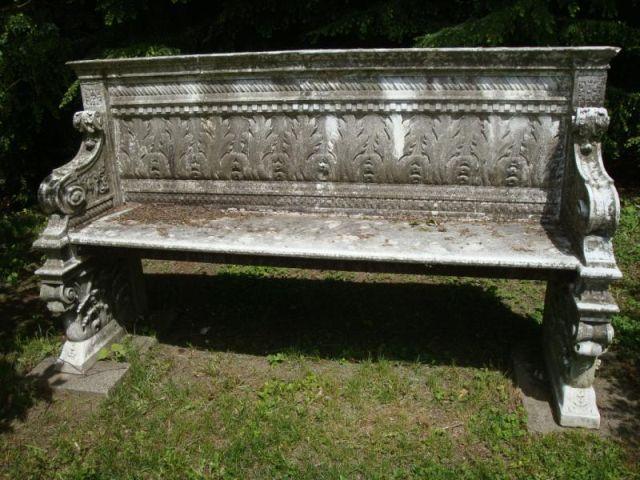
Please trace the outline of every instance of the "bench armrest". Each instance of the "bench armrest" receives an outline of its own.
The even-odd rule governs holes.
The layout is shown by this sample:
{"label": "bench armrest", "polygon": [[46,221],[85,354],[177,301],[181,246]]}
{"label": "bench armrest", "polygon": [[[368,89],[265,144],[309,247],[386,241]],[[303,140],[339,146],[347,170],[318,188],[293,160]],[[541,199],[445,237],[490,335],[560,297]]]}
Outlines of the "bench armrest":
{"label": "bench armrest", "polygon": [[38,199],[45,213],[52,214],[58,214],[73,217],[81,215],[86,211],[87,207],[100,201],[112,191],[104,160],[100,161],[105,140],[102,113],[88,110],[75,113],[73,120],[74,127],[83,133],[84,137],[78,152],[70,162],[56,169],[41,183],[38,193]]}
{"label": "bench armrest", "polygon": [[611,241],[618,224],[620,207],[619,198],[612,179],[607,173],[603,165],[601,139],[610,123],[606,108],[577,108],[572,120],[572,132],[570,142],[569,162],[566,166],[567,170],[562,202],[562,221],[583,263],[582,276],[614,279],[622,276],[616,264]]}

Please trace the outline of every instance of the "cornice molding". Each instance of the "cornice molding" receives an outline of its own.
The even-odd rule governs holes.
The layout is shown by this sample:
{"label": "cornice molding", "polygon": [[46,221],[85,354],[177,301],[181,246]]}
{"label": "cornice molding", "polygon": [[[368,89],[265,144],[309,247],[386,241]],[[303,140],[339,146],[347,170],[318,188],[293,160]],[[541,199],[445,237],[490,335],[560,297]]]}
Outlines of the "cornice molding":
{"label": "cornice molding", "polygon": [[266,73],[298,74],[303,71],[329,72],[334,71],[445,71],[502,70],[517,71],[595,69],[607,69],[610,61],[619,50],[617,47],[529,47],[525,48],[474,48],[317,50],[232,53],[120,59],[84,60],[69,63],[81,80],[93,78],[179,76],[209,76]]}

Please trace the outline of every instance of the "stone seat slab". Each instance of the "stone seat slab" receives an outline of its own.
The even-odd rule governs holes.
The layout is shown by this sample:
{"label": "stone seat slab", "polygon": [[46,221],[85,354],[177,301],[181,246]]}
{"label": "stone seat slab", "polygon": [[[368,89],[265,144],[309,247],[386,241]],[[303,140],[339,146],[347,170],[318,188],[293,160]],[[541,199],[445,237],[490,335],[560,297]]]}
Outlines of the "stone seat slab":
{"label": "stone seat slab", "polygon": [[107,215],[85,226],[71,231],[68,237],[74,245],[183,252],[346,261],[357,261],[460,266],[557,270],[576,270],[580,262],[571,251],[570,244],[559,230],[533,222],[487,222],[456,219],[435,220],[425,216],[388,218],[352,215],[240,211],[173,205],[127,204],[127,208]]}

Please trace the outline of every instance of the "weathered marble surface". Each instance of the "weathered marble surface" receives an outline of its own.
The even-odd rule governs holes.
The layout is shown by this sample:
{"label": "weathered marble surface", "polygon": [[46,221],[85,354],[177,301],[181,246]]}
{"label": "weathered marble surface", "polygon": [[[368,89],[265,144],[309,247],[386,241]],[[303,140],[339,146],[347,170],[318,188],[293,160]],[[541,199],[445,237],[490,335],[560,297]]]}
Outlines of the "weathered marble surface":
{"label": "weathered marble surface", "polygon": [[[539,268],[575,271],[580,263],[571,250],[570,242],[559,232],[546,230],[538,223],[495,223],[448,220],[439,222],[418,217],[414,219],[392,219],[356,216],[283,213],[239,213],[200,209],[194,212],[187,207],[173,207],[164,205],[134,206],[130,209],[104,217],[69,234],[72,243],[79,245],[244,255],[311,258],[332,260],[369,261],[425,264],[430,265],[469,265],[531,269]],[[162,218],[149,218],[153,208],[163,209]],[[143,209],[146,213],[136,215],[136,208]]]}
{"label": "weathered marble surface", "polygon": [[[599,423],[592,384],[599,357],[613,338],[610,316],[618,310],[607,286],[620,276],[610,243],[618,221],[619,202],[613,183],[603,168],[600,140],[609,122],[604,102],[608,63],[618,50],[612,47],[577,47],[573,48],[338,50],[246,53],[70,62],[79,77],[85,111],[77,113],[73,124],[86,135],[76,157],[45,179],[38,194],[52,220],[35,245],[48,255],[40,272],[43,296],[52,310],[65,318],[69,342],[86,341],[116,320],[144,313],[144,298],[137,252],[162,250],[186,255],[192,252],[295,257],[473,267],[478,274],[495,267],[534,273],[538,268],[557,273],[549,282],[545,312],[545,345],[560,424],[593,427]],[[193,218],[191,223],[164,224],[163,213],[189,205],[242,210],[245,217]],[[162,202],[143,221],[124,223],[109,214],[135,203],[143,206]],[[95,247],[122,255],[103,262]],[[442,227],[423,225],[433,217]]]}

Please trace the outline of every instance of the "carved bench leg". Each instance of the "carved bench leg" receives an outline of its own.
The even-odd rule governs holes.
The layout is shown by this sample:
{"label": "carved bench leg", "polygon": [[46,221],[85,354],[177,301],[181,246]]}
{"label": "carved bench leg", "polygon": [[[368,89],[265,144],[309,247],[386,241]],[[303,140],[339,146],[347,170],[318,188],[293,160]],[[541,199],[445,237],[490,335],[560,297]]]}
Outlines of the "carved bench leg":
{"label": "carved bench leg", "polygon": [[140,261],[136,259],[124,258],[103,259],[91,257],[78,257],[67,247],[59,252],[49,252],[47,260],[41,269],[36,272],[41,281],[41,298],[46,301],[51,312],[62,317],[66,332],[66,340],[59,358],[60,370],[71,373],[84,373],[96,363],[99,350],[123,337],[124,333],[121,323],[133,321],[136,317],[145,313],[146,307],[146,299],[141,281]]}
{"label": "carved bench leg", "polygon": [[582,278],[575,283],[558,280],[553,280],[548,283],[546,295],[544,317],[544,339],[545,357],[553,391],[555,407],[559,423],[563,426],[597,428],[600,424],[600,417],[596,404],[596,398],[593,386],[595,371],[599,364],[599,358],[613,339],[613,328],[610,323],[611,315],[619,310],[608,290],[609,280],[599,280]]}

